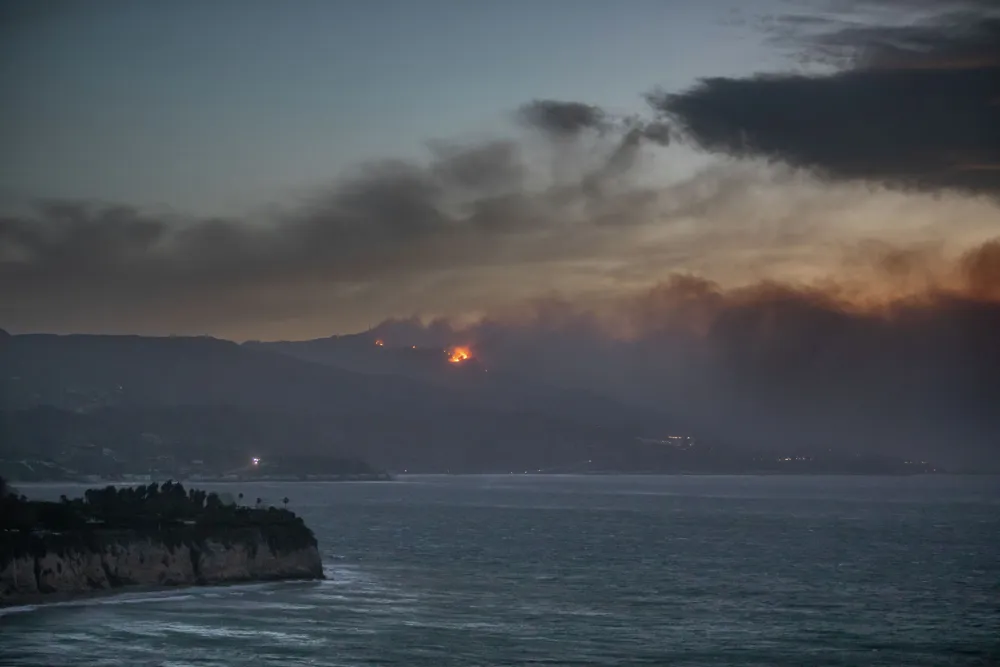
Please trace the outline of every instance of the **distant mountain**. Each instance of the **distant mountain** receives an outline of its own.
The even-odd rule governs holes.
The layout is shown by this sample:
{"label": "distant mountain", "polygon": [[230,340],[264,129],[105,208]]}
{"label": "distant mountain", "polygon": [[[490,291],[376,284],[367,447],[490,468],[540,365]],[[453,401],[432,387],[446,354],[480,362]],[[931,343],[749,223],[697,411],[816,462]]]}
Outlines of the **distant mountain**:
{"label": "distant mountain", "polygon": [[387,344],[374,333],[362,333],[301,341],[279,341],[269,342],[249,341],[242,344],[245,348],[279,353],[300,359],[366,374],[397,374],[415,376],[426,376],[441,372],[447,366],[448,352],[447,346],[439,344],[429,344],[418,346]]}
{"label": "distant mountain", "polygon": [[393,411],[424,412],[454,407],[461,399],[445,392],[428,392],[414,380],[358,374],[309,363],[284,355],[241,347],[235,343],[209,338],[154,338],[134,336],[27,335],[11,337],[0,349],[4,404],[11,409],[47,404],[72,410],[116,406],[232,405],[324,414],[350,414]]}
{"label": "distant mountain", "polygon": [[362,458],[383,469],[436,471],[490,471],[531,468],[536,470],[570,465],[619,448],[660,427],[662,419],[597,396],[529,383],[487,369],[476,363],[450,364],[441,352],[433,359],[417,359],[416,368],[387,364],[384,373],[363,373],[303,360],[263,345],[244,345],[208,338],[152,338],[133,336],[27,335],[10,337],[0,348],[4,416],[1,455],[10,450],[31,451],[42,445],[55,452],[86,445],[118,451],[145,450],[167,443],[174,458],[248,457],[253,451],[313,453],[321,452]]}
{"label": "distant mountain", "polygon": [[818,459],[815,452],[777,454],[692,437],[657,412],[626,405],[593,393],[547,385],[485,366],[473,355],[451,363],[448,350],[438,347],[392,348],[363,337],[294,343],[240,345],[210,338],[151,338],[135,336],[91,336],[17,335],[0,343],[0,467],[19,479],[32,475],[119,474],[157,470],[170,476],[201,471],[217,473],[250,465],[251,457],[278,462],[277,470],[294,470],[321,460],[336,468],[352,460],[397,472],[913,472],[911,464],[846,455]]}
{"label": "distant mountain", "polygon": [[497,368],[492,368],[475,356],[456,362],[448,362],[455,348],[433,344],[405,346],[395,346],[385,343],[374,334],[356,334],[303,341],[253,342],[243,343],[245,348],[277,353],[355,373],[384,376],[405,377],[459,394],[466,401],[482,408],[522,411],[539,411],[562,418],[607,426],[630,427],[660,432],[676,421],[661,413],[624,403],[591,391],[548,384]]}
{"label": "distant mountain", "polygon": [[[32,461],[47,462],[82,475],[144,474],[156,471],[167,477],[182,478],[190,474],[221,475],[251,469],[253,458],[265,462],[264,468],[273,471],[279,463],[284,469],[306,457],[314,463],[299,472],[314,474],[369,473],[375,472],[357,456],[345,454],[342,439],[334,426],[334,420],[313,416],[246,408],[218,406],[100,408],[85,413],[44,406],[0,413],[0,432],[8,445],[0,450],[0,469],[10,469],[13,462]],[[30,473],[7,471],[7,476],[21,480]],[[43,467],[39,474],[52,474]]]}
{"label": "distant mountain", "polygon": [[268,463],[281,459],[321,456],[363,460],[380,469],[432,472],[490,472],[572,466],[634,440],[630,433],[570,423],[540,414],[504,413],[467,409],[423,415],[392,413],[345,415],[325,415],[218,406],[119,407],[80,412],[42,407],[0,413],[0,433],[5,444],[0,450],[0,460],[43,459],[86,474],[142,472],[152,469],[192,472],[196,467],[218,473],[247,467],[255,456]]}
{"label": "distant mountain", "polygon": [[584,473],[607,472],[915,473],[932,471],[931,464],[869,457],[776,457],[720,447],[683,438],[679,441],[634,438],[628,432],[569,423],[541,415],[467,412],[440,419],[397,420],[388,416],[328,417],[216,406],[206,407],[104,408],[84,413],[43,407],[0,413],[0,475],[19,481],[70,479],[92,474],[112,478],[147,473],[162,478],[185,479],[195,475],[318,474],[370,474],[378,468],[401,472]]}
{"label": "distant mountain", "polygon": [[[230,405],[333,415],[389,414],[393,417],[428,417],[441,412],[452,413],[474,408],[480,411],[543,413],[586,424],[636,428],[655,428],[664,424],[662,417],[587,392],[552,387],[488,369],[473,359],[461,364],[450,364],[441,349],[387,349],[370,344],[362,348],[356,339],[345,342],[344,364],[317,352],[299,354],[297,344],[238,344],[213,338],[25,335],[11,337],[0,349],[0,367],[5,369],[0,390],[8,408],[49,405],[73,410],[115,406]],[[330,347],[340,351],[340,343]]]}

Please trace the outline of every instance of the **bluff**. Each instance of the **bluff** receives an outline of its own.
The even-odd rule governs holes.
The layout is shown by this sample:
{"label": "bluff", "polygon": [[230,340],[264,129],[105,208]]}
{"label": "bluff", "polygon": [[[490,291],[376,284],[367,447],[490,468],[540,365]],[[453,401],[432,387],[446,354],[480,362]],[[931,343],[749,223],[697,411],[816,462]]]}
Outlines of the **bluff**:
{"label": "bluff", "polygon": [[316,537],[303,521],[288,510],[248,508],[223,505],[216,495],[192,490],[189,496],[178,483],[160,486],[87,491],[85,499],[50,503],[5,496],[0,503],[0,605],[12,605],[131,587],[193,586],[242,582],[324,578]]}

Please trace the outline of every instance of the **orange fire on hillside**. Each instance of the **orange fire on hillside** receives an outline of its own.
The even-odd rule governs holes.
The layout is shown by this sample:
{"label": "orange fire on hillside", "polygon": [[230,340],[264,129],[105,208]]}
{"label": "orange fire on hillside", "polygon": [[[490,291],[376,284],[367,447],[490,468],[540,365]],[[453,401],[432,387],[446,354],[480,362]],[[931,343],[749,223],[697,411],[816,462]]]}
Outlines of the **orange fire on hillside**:
{"label": "orange fire on hillside", "polygon": [[449,356],[448,361],[456,364],[461,363],[472,358],[472,353],[470,348],[466,346],[458,346],[451,348],[448,352]]}

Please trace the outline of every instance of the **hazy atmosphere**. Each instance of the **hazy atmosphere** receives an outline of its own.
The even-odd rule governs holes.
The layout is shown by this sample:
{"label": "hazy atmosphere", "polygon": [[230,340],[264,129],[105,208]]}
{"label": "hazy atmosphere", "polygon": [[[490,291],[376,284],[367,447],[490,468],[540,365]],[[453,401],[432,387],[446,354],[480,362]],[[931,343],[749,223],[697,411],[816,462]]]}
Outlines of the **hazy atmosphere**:
{"label": "hazy atmosphere", "polygon": [[[212,335],[233,340],[301,340],[368,330],[394,347],[464,345],[485,366],[654,407],[696,430],[755,444],[804,439],[821,448],[844,443],[931,455],[965,465],[996,459],[1000,388],[1000,15],[993,2],[862,1],[736,4],[635,1],[624,15],[603,2],[512,4],[505,11],[450,2],[379,3],[378,10],[306,1],[292,14],[270,3],[4,3],[1,85],[12,94],[0,114],[4,146],[0,262],[0,324],[10,332]],[[374,55],[362,34],[386,41]]]}
{"label": "hazy atmosphere", "polygon": [[[997,10],[989,0],[953,2],[739,3],[634,2],[625,15],[606,3],[513,3],[503,10],[437,0],[416,6],[386,1],[370,8],[306,1],[292,14],[271,3],[4,3],[2,143],[0,249],[0,319],[9,331],[216,335],[233,339],[302,339],[359,331],[390,317],[505,318],[536,310],[535,299],[558,299],[605,322],[609,337],[641,336],[661,320],[674,320],[668,295],[694,280],[745,306],[775,298],[801,299],[840,315],[885,315],[897,307],[948,317],[955,301],[990,308],[1000,297],[1000,145]],[[385,39],[375,56],[360,34]]]}
{"label": "hazy atmosphere", "polygon": [[623,665],[936,667],[1000,665],[1000,200],[1000,3],[995,0],[159,0],[0,0],[0,666],[53,667],[146,665],[617,666]]}

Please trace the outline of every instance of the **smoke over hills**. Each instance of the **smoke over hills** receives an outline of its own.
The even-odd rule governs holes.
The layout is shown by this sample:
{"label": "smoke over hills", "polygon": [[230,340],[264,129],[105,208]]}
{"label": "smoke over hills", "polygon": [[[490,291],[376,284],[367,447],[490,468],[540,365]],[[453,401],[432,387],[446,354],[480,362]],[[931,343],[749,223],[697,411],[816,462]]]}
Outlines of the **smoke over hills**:
{"label": "smoke over hills", "polygon": [[[959,13],[919,0],[895,3],[847,2],[853,16],[776,17],[766,33],[774,42],[823,68],[761,76],[705,79],[682,91],[651,91],[644,114],[621,114],[580,101],[532,100],[512,112],[512,123],[484,140],[430,142],[426,161],[390,160],[364,165],[305,199],[252,219],[217,219],[111,203],[48,201],[0,215],[0,324],[13,331],[212,334],[233,339],[298,340],[363,329],[392,315],[374,332],[392,346],[468,345],[487,367],[529,379],[609,394],[620,401],[662,410],[699,433],[732,442],[917,452],[967,466],[1000,459],[1000,77],[995,3],[964,0]],[[902,6],[916,17],[886,16]],[[691,152],[709,163],[691,168]]]}
{"label": "smoke over hills", "polygon": [[702,279],[681,276],[627,302],[589,310],[564,302],[541,303],[503,319],[487,319],[470,326],[453,326],[439,320],[424,327],[413,321],[387,322],[375,331],[388,341],[465,341],[486,364],[528,377],[554,379],[570,386],[596,388],[629,402],[664,409],[700,433],[743,444],[836,448],[844,446],[906,455],[915,452],[960,464],[996,459],[1000,421],[995,407],[1000,401],[1000,303],[995,297],[997,244],[990,244],[965,257],[960,265],[970,274],[963,289],[934,288],[873,302],[850,300],[849,290],[822,291],[769,283],[728,290]]}

